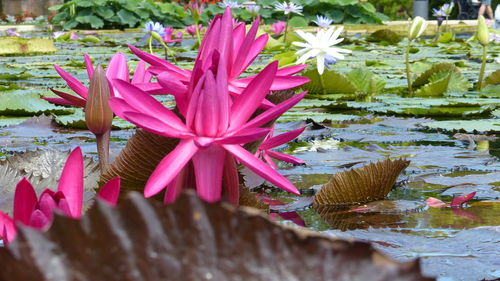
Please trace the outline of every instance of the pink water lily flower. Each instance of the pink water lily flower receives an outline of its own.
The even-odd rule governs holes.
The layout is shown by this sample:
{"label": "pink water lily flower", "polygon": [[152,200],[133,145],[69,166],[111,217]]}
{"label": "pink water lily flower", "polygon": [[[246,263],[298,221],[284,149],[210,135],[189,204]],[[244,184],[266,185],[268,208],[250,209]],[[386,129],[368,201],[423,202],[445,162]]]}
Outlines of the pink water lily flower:
{"label": "pink water lily flower", "polygon": [[[59,180],[57,191],[55,192],[49,189],[45,189],[38,199],[34,189],[28,179],[24,178],[17,184],[14,197],[13,218],[0,211],[0,235],[6,244],[10,242],[16,237],[16,222],[38,229],[43,230],[50,225],[53,218],[54,210],[57,210],[66,216],[77,219],[81,217],[82,213],[83,199],[83,156],[80,148],[75,148],[68,157]],[[97,196],[110,204],[114,206],[117,201],[120,188],[120,178],[115,178],[105,184]]]}
{"label": "pink water lily flower", "polygon": [[165,34],[162,38],[165,43],[171,43],[180,42],[183,40],[179,39],[172,39],[173,34],[174,30],[174,28],[172,27],[166,27],[164,28]]}
{"label": "pink water lily flower", "polygon": [[[204,37],[196,60],[194,69],[199,69],[201,74],[210,66],[209,57],[214,50],[218,51],[225,61],[227,70],[229,87],[229,92],[234,95],[240,94],[256,76],[254,75],[243,78],[240,77],[263,49],[266,44],[268,39],[268,35],[264,34],[256,38],[260,20],[258,17],[254,22],[247,33],[245,23],[239,24],[233,29],[231,11],[228,7],[223,15],[217,15],[211,23]],[[163,89],[157,87],[157,85],[151,85],[151,90],[145,89],[149,94],[179,94],[176,96],[185,95],[188,91],[188,86],[192,79],[198,79],[193,71],[180,68],[168,62],[146,52],[140,50],[133,46],[129,45],[129,47],[138,57],[151,65],[149,71],[156,75]],[[271,90],[284,90],[294,88],[309,82],[308,78],[293,75],[303,70],[307,65],[297,65],[279,69],[271,84]],[[264,101],[267,106],[272,107],[271,103]],[[184,113],[185,108],[180,107],[179,110]],[[177,97],[175,101],[179,104]]]}
{"label": "pink water lily flower", "polygon": [[277,35],[279,35],[283,33],[285,29],[286,23],[283,21],[277,21],[270,26],[272,26],[270,30],[270,31]]}
{"label": "pink water lily flower", "polygon": [[124,98],[110,98],[110,104],[115,114],[150,132],[167,137],[180,139],[180,143],[158,165],[146,183],[144,195],[150,197],[158,193],[168,186],[164,201],[171,202],[178,195],[181,187],[173,182],[190,162],[193,165],[197,192],[202,199],[213,203],[221,198],[223,177],[225,177],[225,194],[233,204],[237,204],[239,197],[238,173],[234,158],[254,172],[275,185],[287,191],[298,194],[297,190],[287,179],[246,150],[242,145],[256,140],[265,136],[270,130],[260,127],[278,117],[301,100],[305,93],[295,96],[288,100],[265,111],[253,119],[250,119],[268,93],[278,71],[278,62],[273,62],[261,71],[238,96],[231,98],[228,89],[228,75],[224,57],[215,50],[208,61],[213,63],[205,72],[200,74],[189,88],[193,89],[184,100],[188,101],[183,120],[144,91],[124,81],[116,80],[115,84]]}
{"label": "pink water lily flower", "polygon": [[433,197],[429,197],[425,202],[426,202],[427,206],[432,207],[438,208],[442,208],[450,206],[453,209],[459,208],[465,203],[473,198],[476,194],[476,192],[471,193],[453,198],[450,204],[443,202],[443,201]]}
{"label": "pink water lily flower", "polygon": [[278,152],[271,150],[271,149],[287,143],[291,141],[300,135],[304,131],[306,127],[301,128],[291,131],[275,136],[273,136],[274,130],[274,125],[269,133],[259,147],[256,153],[256,156],[261,158],[269,164],[272,168],[277,169],[277,167],[272,158],[294,164],[300,165],[305,163],[305,162],[297,158],[290,155]]}
{"label": "pink water lily flower", "polygon": [[[196,36],[196,26],[194,25],[190,25],[185,28],[186,32],[193,37]],[[201,23],[200,25],[199,23],[198,28],[201,34],[203,27]]]}
{"label": "pink water lily flower", "polygon": [[[68,106],[85,107],[86,101],[88,94],[88,88],[58,65],[54,63],[54,68],[58,73],[66,82],[69,88],[75,92],[79,96],[77,96],[64,92],[53,89],[50,90],[60,97],[59,98],[43,97],[43,99],[53,103]],[[106,70],[106,76],[110,82],[114,79],[120,79],[130,81],[129,76],[129,71],[126,59],[124,53],[117,52],[112,58]],[[140,61],[136,69],[131,82],[135,84],[147,84],[150,80],[152,76],[146,70],[146,66],[144,62]],[[89,81],[92,79],[94,68],[88,55],[84,53],[84,59],[88,75]],[[119,96],[119,94],[114,87],[110,84],[111,95],[115,95]]]}

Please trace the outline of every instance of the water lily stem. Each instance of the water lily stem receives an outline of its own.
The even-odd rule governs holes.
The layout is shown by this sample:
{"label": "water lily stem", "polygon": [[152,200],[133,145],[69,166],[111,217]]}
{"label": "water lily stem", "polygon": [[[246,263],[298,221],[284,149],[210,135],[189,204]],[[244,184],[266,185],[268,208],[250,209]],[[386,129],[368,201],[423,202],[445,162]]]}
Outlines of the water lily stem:
{"label": "water lily stem", "polygon": [[323,93],[324,95],[328,94],[326,92],[326,88],[323,76],[323,74],[319,74],[319,77],[322,88]]}
{"label": "water lily stem", "polygon": [[284,42],[286,46],[287,32],[288,28],[288,24],[290,17],[290,12],[287,16],[285,27],[284,36]]}
{"label": "water lily stem", "polygon": [[109,150],[110,134],[110,130],[103,134],[96,135],[96,139],[97,149],[99,161],[99,166],[102,174],[103,173],[104,173],[107,168],[109,159]]}
{"label": "water lily stem", "polygon": [[150,52],[151,54],[155,54],[153,52],[152,44],[152,41],[153,39],[151,35],[148,39],[148,43]]}
{"label": "water lily stem", "polygon": [[482,84],[485,70],[486,65],[487,53],[487,45],[483,46],[483,51],[482,62],[479,75],[479,79],[477,85],[477,89],[479,92],[482,88]]}
{"label": "water lily stem", "polygon": [[405,58],[406,64],[406,69],[408,88],[408,93],[411,94],[412,92],[412,86],[411,75],[409,59],[410,49],[411,44],[411,40],[408,40],[408,45],[407,45]]}
{"label": "water lily stem", "polygon": [[195,28],[198,44],[199,48],[201,45],[201,37],[199,27],[199,23],[197,22],[195,22]]}

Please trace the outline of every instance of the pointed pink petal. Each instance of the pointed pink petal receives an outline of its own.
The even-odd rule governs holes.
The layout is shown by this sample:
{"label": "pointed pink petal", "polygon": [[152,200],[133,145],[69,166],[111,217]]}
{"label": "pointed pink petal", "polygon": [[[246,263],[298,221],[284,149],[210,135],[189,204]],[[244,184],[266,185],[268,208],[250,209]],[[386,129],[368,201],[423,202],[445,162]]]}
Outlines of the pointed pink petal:
{"label": "pointed pink petal", "polygon": [[0,213],[0,231],[3,241],[4,239],[4,244],[10,243],[15,237],[17,232],[14,224],[14,220],[9,216],[3,212],[1,210]]}
{"label": "pointed pink petal", "polygon": [[247,122],[241,129],[244,129],[254,127],[259,127],[271,121],[276,119],[289,109],[291,108],[303,99],[307,92],[303,92],[303,93],[296,95],[285,101],[267,110],[261,114]]}
{"label": "pointed pink petal", "polygon": [[179,173],[186,164],[198,150],[192,139],[181,140],[181,141],[174,150],[167,155],[157,166],[148,180],[145,187],[144,193],[145,197],[150,197],[155,195],[165,188]]}
{"label": "pointed pink petal", "polygon": [[60,67],[56,64],[54,64],[54,68],[58,73],[66,82],[69,88],[73,90],[76,94],[80,95],[82,98],[86,99],[88,90],[82,83],[75,78]]}
{"label": "pointed pink petal", "polygon": [[114,80],[113,82],[115,87],[120,91],[122,97],[129,105],[135,109],[134,111],[145,113],[155,117],[161,120],[177,130],[186,132],[189,131],[181,120],[177,116],[158,101],[154,98],[149,95],[133,85],[125,81],[121,80]]}
{"label": "pointed pink petal", "polygon": [[43,230],[45,228],[49,225],[50,221],[41,210],[35,210],[32,214],[31,218],[30,219],[29,226],[39,230]]}
{"label": "pointed pink petal", "polygon": [[112,206],[116,206],[118,199],[120,191],[120,181],[121,183],[120,177],[115,177],[104,184],[101,188],[97,194],[97,197]]}
{"label": "pointed pink petal", "polygon": [[261,161],[252,154],[239,145],[223,145],[223,147],[231,153],[243,164],[258,175],[280,188],[284,190],[298,195],[300,194],[293,184],[288,181],[287,179],[277,172],[272,168]]}
{"label": "pointed pink petal", "polygon": [[70,209],[69,203],[65,198],[61,198],[63,199],[60,199],[57,206],[59,211],[64,215],[68,217],[77,219],[80,218],[81,214],[80,216],[73,216],[71,212],[71,207]]}
{"label": "pointed pink petal", "polygon": [[126,120],[127,119],[123,116],[124,112],[136,112],[134,108],[129,105],[124,99],[120,98],[110,97],[108,102],[114,114],[124,120]]}
{"label": "pointed pink petal", "polygon": [[278,168],[276,164],[270,157],[268,153],[265,151],[262,152],[262,157],[268,165],[272,168],[276,170]]}
{"label": "pointed pink petal", "polygon": [[91,61],[90,57],[85,52],[84,56],[84,60],[88,76],[90,82],[91,78],[92,79],[94,71],[94,68]]}
{"label": "pointed pink petal", "polygon": [[13,215],[15,221],[19,221],[26,225],[29,225],[30,219],[33,212],[36,208],[37,204],[37,197],[33,187],[29,181],[25,177],[17,184],[14,197],[14,207]]}
{"label": "pointed pink petal", "polygon": [[[237,78],[248,66],[246,63],[248,60],[254,61],[252,60],[256,57],[255,53],[259,54],[263,50],[258,48],[253,49],[253,44],[257,33],[260,21],[260,18],[257,18],[253,23],[249,31],[241,44],[240,48],[237,49],[238,53],[235,53],[236,58],[235,59],[232,71],[231,72],[231,77]],[[267,42],[267,36],[260,36],[259,38],[265,38],[264,42]]]}
{"label": "pointed pink petal", "polygon": [[127,111],[122,113],[124,119],[134,124],[139,127],[144,129],[149,132],[167,137],[174,138],[185,138],[189,133],[185,131],[180,131],[166,123],[149,115],[137,112],[129,112]]}
{"label": "pointed pink petal", "polygon": [[[268,35],[264,34],[259,37],[254,41],[255,33],[252,39],[253,42],[246,46],[247,42],[246,40],[242,45],[242,50],[239,51],[244,53],[243,61],[238,62],[237,69],[233,71],[231,77],[235,78],[239,77],[240,74],[244,72],[246,68],[250,65],[261,52],[264,48],[267,43],[268,39]],[[252,30],[248,33],[252,32]],[[248,34],[247,37],[248,39]]]}
{"label": "pointed pink petal", "polygon": [[79,105],[74,104],[62,98],[56,98],[42,97],[42,99],[54,104],[66,106],[79,107]]}
{"label": "pointed pink petal", "polygon": [[293,75],[300,72],[306,68],[308,66],[305,64],[300,64],[302,65],[297,65],[285,67],[278,69],[276,76],[286,76]]}
{"label": "pointed pink petal", "polygon": [[157,76],[157,79],[162,88],[164,94],[171,94],[175,97],[176,103],[181,113],[185,114],[187,110],[188,103],[187,96],[188,87],[179,81],[174,78],[169,72],[164,72]]}
{"label": "pointed pink petal", "polygon": [[232,136],[223,138],[222,140],[218,141],[217,142],[221,144],[242,144],[252,142],[260,139],[267,135],[269,133],[269,129],[265,128],[250,128],[252,129],[243,130]]}
{"label": "pointed pink petal", "polygon": [[204,200],[208,202],[215,202],[221,199],[223,168],[226,151],[218,145],[212,145],[209,147],[198,151],[192,158],[195,171],[197,191],[198,195]]}
{"label": "pointed pink petal", "polygon": [[52,220],[54,209],[56,209],[57,205],[54,199],[51,194],[51,192],[46,192],[44,191],[40,196],[39,204],[39,208],[42,213],[50,220]]}
{"label": "pointed pink petal", "polygon": [[188,167],[186,165],[180,172],[172,181],[172,182],[168,184],[165,192],[163,204],[169,204],[174,202],[178,197],[182,189],[184,183],[184,179],[183,179],[185,171]]}
{"label": "pointed pink petal", "polygon": [[476,192],[473,192],[468,194],[453,198],[453,199],[450,204],[452,208],[455,207],[459,207],[466,202],[472,199],[476,194]]}
{"label": "pointed pink petal", "polygon": [[243,23],[239,23],[233,30],[233,54],[237,55],[240,49],[242,44],[245,39],[246,25]]}
{"label": "pointed pink petal", "polygon": [[[70,94],[53,89],[50,89],[51,91],[65,100],[69,103],[73,105],[75,105],[79,107],[85,107],[86,101],[86,100],[76,96],[74,96]],[[47,100],[50,98],[43,98]]]}
{"label": "pointed pink petal", "polygon": [[260,145],[260,149],[265,150],[269,149],[274,148],[287,143],[291,141],[297,137],[304,131],[306,127],[302,127],[302,128],[297,129],[278,135],[273,137],[266,140]]}
{"label": "pointed pink petal", "polygon": [[[205,75],[203,90],[199,97],[198,101],[198,105],[196,109],[196,113],[194,123],[194,127],[196,131],[199,136],[214,137],[218,135],[219,124],[221,117],[221,107],[219,94],[224,94],[222,93],[218,93],[216,89],[215,80],[212,71],[208,70]],[[225,94],[227,95],[227,91]]]}
{"label": "pointed pink petal", "polygon": [[57,190],[63,193],[70,209],[71,217],[75,218],[79,218],[82,213],[83,197],[83,158],[81,149],[77,146],[70,154],[67,159],[64,167],[59,181]]}
{"label": "pointed pink petal", "polygon": [[429,197],[425,202],[426,202],[427,206],[437,208],[442,208],[447,206],[448,204],[438,199],[433,197]]}
{"label": "pointed pink petal", "polygon": [[183,77],[189,77],[190,73],[190,71],[185,70],[178,67],[168,62],[148,53],[140,50],[134,46],[132,45],[128,45],[129,49],[136,55],[141,59],[148,63],[152,66],[164,67],[166,71],[171,71],[175,73],[177,73]]}
{"label": "pointed pink petal", "polygon": [[150,81],[146,81],[146,64],[143,60],[139,60],[138,64],[135,70],[133,77],[131,81],[132,84],[142,83],[146,83]]}
{"label": "pointed pink petal", "polygon": [[310,82],[310,79],[305,77],[299,76],[276,76],[274,79],[270,88],[273,91],[290,89],[298,87]]}
{"label": "pointed pink petal", "polygon": [[305,162],[304,161],[300,159],[287,154],[282,153],[273,151],[271,150],[267,150],[266,153],[270,156],[278,160],[279,160],[290,163],[300,165],[305,164]]}
{"label": "pointed pink petal", "polygon": [[217,37],[218,48],[217,49],[221,55],[221,56],[225,58],[228,63],[233,62],[232,56],[233,56],[232,52],[233,44],[232,40],[233,32],[232,34],[233,26],[233,19],[231,9],[227,7],[221,19],[220,30],[219,34],[216,35]]}
{"label": "pointed pink petal", "polygon": [[224,163],[223,172],[223,184],[225,195],[230,203],[236,206],[240,205],[239,204],[240,191],[239,180],[239,175],[237,166],[236,162],[234,158],[230,153],[226,153],[226,158]]}
{"label": "pointed pink petal", "polygon": [[216,89],[219,106],[219,111],[218,133],[221,134],[226,133],[230,122],[230,99],[228,88],[228,77],[226,65],[227,61],[224,57],[220,57],[219,62],[217,69],[216,85]]}
{"label": "pointed pink petal", "polygon": [[300,216],[297,212],[287,212],[283,213],[278,213],[278,214],[282,219],[291,221],[295,224],[302,227],[306,227],[306,223],[305,222]]}
{"label": "pointed pink petal", "polygon": [[106,70],[106,75],[110,81],[117,79],[126,81],[130,81],[129,76],[129,71],[128,66],[125,55],[121,52],[117,52],[112,58]]}
{"label": "pointed pink petal", "polygon": [[262,70],[249,84],[247,88],[242,93],[235,98],[231,110],[231,120],[230,129],[235,129],[241,127],[252,115],[262,102],[264,98],[268,93],[271,84],[277,69],[278,63],[279,62],[275,61]]}
{"label": "pointed pink petal", "polygon": [[167,94],[167,93],[162,86],[158,83],[134,83],[134,85],[143,91],[150,95],[163,95]]}
{"label": "pointed pink petal", "polygon": [[185,114],[186,121],[186,125],[188,128],[192,128],[193,123],[194,123],[198,108],[198,101],[201,93],[205,78],[204,74],[199,80],[197,85],[194,88],[189,98],[189,102],[186,115]]}

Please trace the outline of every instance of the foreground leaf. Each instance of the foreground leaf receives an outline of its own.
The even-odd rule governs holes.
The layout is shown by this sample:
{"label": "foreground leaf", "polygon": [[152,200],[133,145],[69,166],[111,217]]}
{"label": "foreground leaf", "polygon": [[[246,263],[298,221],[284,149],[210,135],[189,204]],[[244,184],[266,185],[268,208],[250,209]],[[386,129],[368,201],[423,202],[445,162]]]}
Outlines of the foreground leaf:
{"label": "foreground leaf", "polygon": [[417,77],[413,83],[413,86],[416,88],[420,87],[428,83],[432,75],[442,70],[446,69],[455,72],[460,72],[458,68],[453,64],[449,63],[438,63],[433,65],[428,69],[422,73]]}
{"label": "foreground leaf", "polygon": [[17,239],[7,247],[0,249],[0,256],[4,268],[0,273],[0,280],[137,280],[138,275],[143,280],[366,280],[434,280],[421,276],[418,260],[403,264],[395,262],[377,252],[369,243],[347,240],[335,240],[282,227],[253,212],[234,208],[226,204],[206,204],[191,192],[182,195],[176,203],[167,206],[145,199],[140,194],[133,194],[115,209],[100,202],[79,221],[56,216],[52,227],[45,233],[20,226]]}

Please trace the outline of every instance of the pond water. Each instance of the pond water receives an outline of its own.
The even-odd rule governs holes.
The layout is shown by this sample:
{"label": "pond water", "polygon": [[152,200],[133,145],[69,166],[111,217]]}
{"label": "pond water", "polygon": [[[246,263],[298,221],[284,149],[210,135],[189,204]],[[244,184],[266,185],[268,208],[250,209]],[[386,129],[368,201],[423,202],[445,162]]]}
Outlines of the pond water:
{"label": "pond water", "polygon": [[[277,132],[308,126],[304,134],[291,144],[277,148],[306,161],[305,167],[280,164],[280,171],[305,193],[301,198],[278,192],[270,186],[263,188],[268,196],[282,201],[286,205],[274,206],[271,217],[286,225],[294,226],[298,224],[331,236],[348,239],[359,239],[374,242],[374,246],[400,262],[421,256],[424,275],[439,276],[441,280],[491,280],[500,277],[500,165],[497,158],[500,154],[500,141],[492,141],[486,146],[463,141],[457,133],[470,133],[494,135],[500,131],[500,93],[481,93],[475,92],[449,93],[439,98],[403,98],[397,94],[397,88],[406,85],[402,45],[387,46],[366,42],[361,35],[342,47],[353,49],[353,54],[333,67],[340,72],[368,65],[371,70],[386,80],[386,92],[367,101],[358,101],[346,95],[310,96],[278,120]],[[81,111],[52,105],[39,99],[39,95],[51,95],[47,88],[63,88],[65,84],[52,67],[55,62],[82,81],[87,81],[82,53],[87,52],[95,61],[105,64],[112,54],[118,51],[124,52],[132,65],[138,63],[125,44],[145,45],[138,41],[142,33],[100,33],[101,43],[66,42],[57,44],[58,52],[50,55],[18,57],[0,57],[0,156],[4,158],[18,152],[40,148],[55,148],[63,151],[80,145],[87,156],[96,156],[93,135],[83,129],[83,115]],[[402,157],[412,161],[386,200],[348,208],[312,208],[310,196],[336,172],[387,158],[395,159]],[[430,38],[426,44],[417,44],[418,51],[411,55],[414,72],[422,72],[434,62],[450,62],[456,64],[470,83],[478,76],[480,49],[476,43],[470,52],[468,43],[458,42],[429,46]],[[133,127],[125,121],[115,120],[116,131],[112,131],[111,158],[116,157],[134,131]],[[465,208],[428,208],[424,202],[429,197],[436,197],[448,203],[453,197],[476,191],[476,197]],[[173,47],[178,54],[177,62],[181,67],[190,68],[195,54],[191,49],[192,40],[185,40],[181,46]],[[487,73],[500,68],[500,63],[494,61],[500,53],[498,44],[490,48],[490,62],[487,66]],[[255,73],[278,52],[267,52],[248,69]],[[248,186],[263,184],[248,172],[244,177]],[[168,96],[157,97],[168,105],[173,105],[173,99]],[[40,113],[48,116],[31,119]]]}

